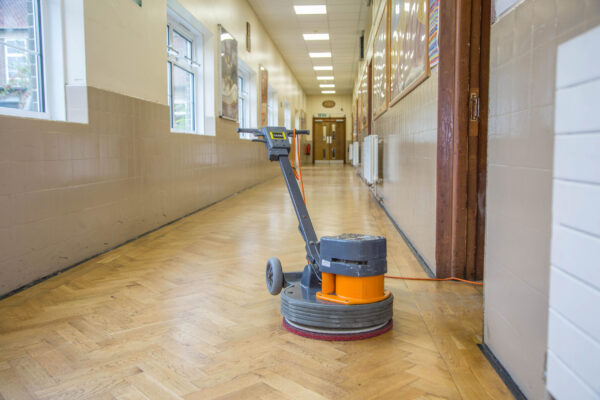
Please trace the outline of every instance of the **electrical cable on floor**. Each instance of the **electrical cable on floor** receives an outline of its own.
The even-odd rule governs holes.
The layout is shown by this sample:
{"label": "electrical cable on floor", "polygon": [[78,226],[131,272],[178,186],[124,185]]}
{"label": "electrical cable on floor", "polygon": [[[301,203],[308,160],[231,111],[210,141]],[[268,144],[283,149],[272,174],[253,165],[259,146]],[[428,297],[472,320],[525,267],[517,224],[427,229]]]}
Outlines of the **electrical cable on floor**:
{"label": "electrical cable on floor", "polygon": [[[292,160],[292,166],[294,174],[296,178],[300,183],[302,191],[303,200],[306,205],[306,202],[302,177],[301,170],[298,141],[296,134],[296,130],[294,128],[293,134],[294,152],[294,156]],[[390,276],[386,275],[385,278],[393,279],[406,280],[429,281],[457,281],[465,283],[479,286],[483,286],[483,282],[472,281],[454,277],[444,278],[420,278],[410,277]],[[298,165],[298,172],[294,166],[294,159]]]}
{"label": "electrical cable on floor", "polygon": [[430,281],[450,281],[452,280],[470,284],[474,285],[483,286],[483,282],[477,282],[454,277],[444,278],[421,278],[409,277],[391,276],[385,275],[385,278],[393,279],[406,280]]}

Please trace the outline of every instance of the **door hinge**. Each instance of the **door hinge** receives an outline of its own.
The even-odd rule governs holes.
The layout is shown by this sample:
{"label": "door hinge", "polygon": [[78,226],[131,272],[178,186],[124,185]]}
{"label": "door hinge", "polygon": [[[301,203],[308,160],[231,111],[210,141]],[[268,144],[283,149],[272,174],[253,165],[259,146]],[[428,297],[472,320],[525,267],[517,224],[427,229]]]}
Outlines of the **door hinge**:
{"label": "door hinge", "polygon": [[478,91],[472,91],[470,95],[469,107],[470,119],[472,121],[478,121],[480,117],[480,100]]}

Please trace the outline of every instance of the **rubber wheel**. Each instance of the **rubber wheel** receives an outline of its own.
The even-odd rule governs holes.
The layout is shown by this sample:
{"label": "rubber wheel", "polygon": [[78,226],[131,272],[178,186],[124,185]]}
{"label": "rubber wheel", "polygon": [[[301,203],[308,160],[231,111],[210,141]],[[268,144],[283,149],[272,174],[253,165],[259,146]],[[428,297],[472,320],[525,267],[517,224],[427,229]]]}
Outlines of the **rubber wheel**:
{"label": "rubber wheel", "polygon": [[274,295],[278,295],[281,291],[283,287],[283,273],[281,263],[279,259],[275,257],[271,257],[267,262],[266,267],[266,280],[267,288],[270,294]]}

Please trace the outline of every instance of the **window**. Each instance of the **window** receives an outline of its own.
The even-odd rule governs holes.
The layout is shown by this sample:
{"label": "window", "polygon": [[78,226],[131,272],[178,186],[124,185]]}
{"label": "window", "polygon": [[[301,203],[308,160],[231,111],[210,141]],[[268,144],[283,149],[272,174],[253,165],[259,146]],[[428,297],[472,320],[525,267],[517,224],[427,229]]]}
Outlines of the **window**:
{"label": "window", "polygon": [[285,126],[289,131],[292,128],[291,123],[292,118],[291,117],[291,109],[289,101],[286,98],[284,101],[284,122]]}
{"label": "window", "polygon": [[240,74],[238,77],[238,106],[239,126],[243,128],[248,128],[248,119],[246,113],[247,108],[248,104],[248,94],[247,85],[248,85],[246,77]]}
{"label": "window", "polygon": [[[239,58],[238,63],[238,119],[239,127],[244,128],[251,128],[257,126],[257,101],[256,74],[251,70],[252,69]],[[240,138],[245,139],[253,139],[255,135],[243,133],[240,133]]]}
{"label": "window", "polygon": [[45,113],[45,104],[43,70],[43,56],[41,44],[41,21],[39,0],[15,0],[11,1],[0,1],[0,72],[0,107],[37,113]]}
{"label": "window", "polygon": [[201,45],[202,37],[173,18],[169,18],[169,22],[167,26],[167,45],[168,59],[167,63],[168,101],[171,112],[170,118],[171,122],[171,129],[175,131],[196,133],[199,126],[198,122],[202,117],[198,103],[201,82],[200,73],[202,65],[199,61],[202,54]]}
{"label": "window", "polygon": [[279,126],[278,117],[278,97],[276,93],[270,85],[268,88],[268,122],[269,126]]}

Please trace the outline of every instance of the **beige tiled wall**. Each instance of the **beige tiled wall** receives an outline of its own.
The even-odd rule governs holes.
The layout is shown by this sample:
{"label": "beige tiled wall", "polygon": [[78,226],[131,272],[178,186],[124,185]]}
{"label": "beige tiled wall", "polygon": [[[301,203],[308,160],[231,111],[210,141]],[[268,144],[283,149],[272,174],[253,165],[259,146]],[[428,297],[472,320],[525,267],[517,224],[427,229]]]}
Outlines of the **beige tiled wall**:
{"label": "beige tiled wall", "polygon": [[88,92],[89,124],[80,124],[0,116],[0,255],[0,295],[103,251],[234,193],[278,174],[278,168],[267,161],[264,147],[238,138],[234,131],[235,123],[217,120],[217,136],[206,136],[170,133],[168,106],[89,87]]}
{"label": "beige tiled wall", "polygon": [[485,289],[484,340],[529,399],[543,399],[545,395],[543,378],[547,333],[548,294],[552,191],[554,98],[556,67],[556,49],[559,44],[600,22],[600,3],[596,0],[526,0],[503,16],[493,25],[491,34],[490,99],[485,266]]}
{"label": "beige tiled wall", "polygon": [[386,207],[396,222],[405,233],[431,269],[435,273],[435,232],[436,210],[436,171],[437,149],[437,103],[438,69],[434,68],[430,77],[412,92],[374,121],[373,134],[377,134],[383,142],[383,183],[379,186]]}

